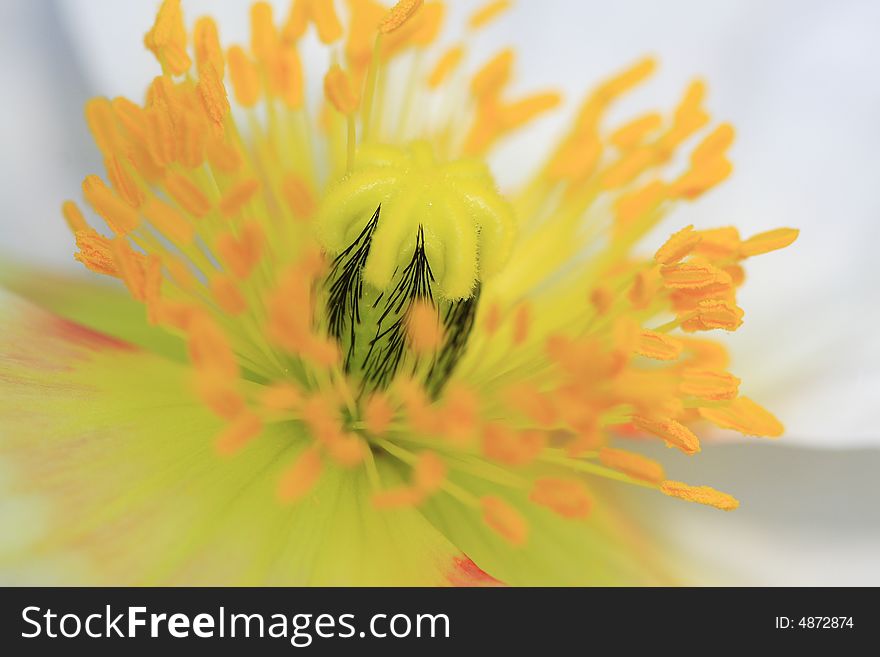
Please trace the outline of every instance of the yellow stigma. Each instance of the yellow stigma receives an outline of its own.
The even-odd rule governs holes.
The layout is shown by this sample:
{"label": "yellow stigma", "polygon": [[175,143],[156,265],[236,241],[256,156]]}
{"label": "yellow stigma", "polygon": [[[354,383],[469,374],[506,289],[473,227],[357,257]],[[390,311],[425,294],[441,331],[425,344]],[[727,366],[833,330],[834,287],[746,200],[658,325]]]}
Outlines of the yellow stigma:
{"label": "yellow stigma", "polygon": [[516,234],[513,212],[509,204],[498,192],[487,166],[479,160],[463,159],[451,162],[438,162],[428,142],[416,142],[406,147],[365,145],[358,151],[354,168],[327,190],[315,220],[320,241],[330,253],[336,254],[353,244],[374,213],[378,213],[376,225],[371,235],[371,248],[363,266],[364,281],[379,290],[389,290],[395,282],[395,273],[403,271],[412,260],[414,251],[422,244],[440,296],[450,300],[466,299],[472,295],[478,282],[494,275],[506,262]]}

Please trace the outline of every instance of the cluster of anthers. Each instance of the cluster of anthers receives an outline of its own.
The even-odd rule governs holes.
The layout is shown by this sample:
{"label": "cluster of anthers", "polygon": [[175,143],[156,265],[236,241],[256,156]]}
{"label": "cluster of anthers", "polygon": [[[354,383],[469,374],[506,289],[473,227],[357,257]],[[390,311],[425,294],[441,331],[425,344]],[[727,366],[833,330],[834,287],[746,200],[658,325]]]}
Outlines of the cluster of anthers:
{"label": "cluster of anthers", "polygon": [[[486,525],[516,545],[526,541],[529,527],[513,496],[577,521],[591,513],[590,480],[605,478],[653,488],[669,495],[730,510],[738,500],[711,488],[666,480],[661,465],[635,452],[608,446],[609,435],[654,437],[691,456],[701,450],[692,426],[705,422],[749,435],[778,436],[784,429],[768,411],[738,393],[739,379],[727,371],[728,358],[721,344],[693,334],[740,327],[744,313],[735,302],[745,259],[791,244],[798,231],[781,228],[742,240],[735,228],[678,230],[650,259],[633,254],[633,246],[679,202],[695,199],[726,178],[732,169],[725,153],[735,134],[730,124],[710,125],[701,81],[692,82],[670,116],[652,111],[610,129],[602,118],[615,100],[649,77],[656,65],[649,58],[609,79],[587,96],[569,130],[523,188],[508,197],[499,194],[484,158],[500,141],[561,103],[554,91],[514,98],[508,89],[515,55],[509,48],[468,74],[466,42],[440,50],[436,44],[446,9],[441,1],[402,0],[390,10],[373,0],[348,0],[345,30],[332,0],[297,0],[280,26],[266,1],[251,6],[251,44],[222,49],[213,19],[200,18],[189,35],[177,0],[165,0],[144,42],[162,64],[141,105],[124,98],[96,98],[86,105],[87,121],[106,162],[106,181],[92,174],[83,181],[84,199],[109,228],[108,237],[92,228],[72,201],[63,210],[78,245],[77,259],[93,271],[119,278],[146,307],[148,319],[187,340],[196,394],[226,424],[215,442],[219,455],[232,456],[274,423],[290,431],[290,462],[276,489],[284,504],[302,500],[327,468],[364,468],[378,507],[411,506],[445,494],[481,515]],[[323,99],[309,98],[297,45],[313,26],[333,61],[323,79]],[[469,39],[510,4],[497,0],[469,17]],[[383,482],[377,460],[395,463],[401,479]],[[687,166],[675,165],[672,155],[690,148]]]}

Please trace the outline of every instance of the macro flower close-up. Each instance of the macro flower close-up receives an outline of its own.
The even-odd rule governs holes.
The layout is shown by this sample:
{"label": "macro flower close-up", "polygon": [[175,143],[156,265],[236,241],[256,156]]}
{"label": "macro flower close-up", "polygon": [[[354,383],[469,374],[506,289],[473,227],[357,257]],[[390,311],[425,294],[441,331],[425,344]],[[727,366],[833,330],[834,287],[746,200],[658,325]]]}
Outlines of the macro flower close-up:
{"label": "macro flower close-up", "polygon": [[[674,96],[642,102],[639,93],[663,73],[663,51],[588,66],[602,77],[553,60],[553,34],[504,32],[507,18],[533,3],[351,0],[308,0],[223,4],[165,0],[145,4],[154,17],[140,28],[153,72],[133,66],[123,83],[140,95],[95,88],[82,109],[67,100],[58,109],[87,127],[92,144],[63,159],[81,178],[81,188],[49,186],[27,193],[58,209],[52,216],[9,216],[2,229],[39,223],[70,260],[61,270],[6,248],[0,268],[0,521],[0,578],[7,583],[82,585],[556,586],[739,583],[725,568],[744,567],[710,540],[722,524],[791,492],[802,456],[772,451],[809,425],[795,403],[801,383],[829,380],[818,359],[782,358],[812,325],[818,337],[828,317],[792,320],[799,282],[794,265],[804,213],[779,209],[738,226],[738,209],[703,206],[740,171],[733,150],[741,131],[727,116],[698,60]],[[546,51],[534,86],[518,77],[537,35]],[[70,19],[84,3],[67,2],[68,32],[75,35],[86,19]],[[559,66],[573,78],[562,88],[543,73]],[[548,3],[543,15],[566,21],[562,3]],[[756,484],[761,461],[778,488]],[[810,489],[841,487],[843,478],[804,484]],[[817,455],[810,479],[834,461]],[[761,583],[767,565],[742,580]]]}

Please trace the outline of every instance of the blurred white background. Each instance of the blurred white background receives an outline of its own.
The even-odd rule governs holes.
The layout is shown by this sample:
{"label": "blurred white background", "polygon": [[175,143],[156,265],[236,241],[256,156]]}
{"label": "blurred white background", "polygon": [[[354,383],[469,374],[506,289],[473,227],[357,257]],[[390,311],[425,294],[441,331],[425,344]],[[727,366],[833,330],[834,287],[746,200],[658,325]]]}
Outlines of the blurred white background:
{"label": "blurred white background", "polygon": [[[731,489],[757,489],[758,512],[741,510],[734,521],[685,508],[667,521],[683,530],[689,546],[720,551],[762,554],[753,583],[856,583],[880,580],[876,554],[880,553],[880,488],[874,479],[880,465],[878,452],[853,449],[880,445],[876,411],[880,404],[880,340],[875,338],[880,314],[876,249],[880,239],[880,3],[875,0],[621,0],[616,2],[520,0],[516,9],[494,25],[474,50],[487,55],[501,45],[515,45],[519,53],[517,86],[522,89],[562,88],[571,108],[594,83],[645,54],[656,54],[662,66],[655,79],[621,104],[620,117],[651,107],[670,109],[687,82],[696,75],[708,80],[713,115],[734,122],[739,134],[732,155],[736,168],[731,181],[669,218],[666,228],[737,224],[746,235],[782,225],[802,228],[795,246],[748,263],[749,281],[741,297],[747,323],[730,341],[735,355],[733,372],[745,374],[744,391],[776,411],[789,429],[783,448],[723,447],[734,461],[744,448],[765,466],[728,470]],[[141,43],[159,0],[5,0],[0,5],[0,141],[0,255],[76,271],[71,240],[59,216],[61,200],[78,196],[82,176],[102,168],[82,118],[82,104],[90,95],[128,95],[138,99],[158,68]],[[564,112],[505,146],[496,162],[501,182],[511,184],[560,128]],[[243,0],[183,0],[189,22],[206,11],[218,17],[224,42],[246,40],[248,3]],[[453,22],[483,2],[452,0]],[[850,448],[826,458],[790,447]],[[762,540],[768,530],[784,542],[769,554]],[[801,499],[821,514],[795,513],[789,502]],[[326,55],[314,60],[304,57],[317,76],[326,69]],[[797,477],[778,479],[778,469],[799,468]],[[274,2],[280,15],[287,12],[287,0]]]}

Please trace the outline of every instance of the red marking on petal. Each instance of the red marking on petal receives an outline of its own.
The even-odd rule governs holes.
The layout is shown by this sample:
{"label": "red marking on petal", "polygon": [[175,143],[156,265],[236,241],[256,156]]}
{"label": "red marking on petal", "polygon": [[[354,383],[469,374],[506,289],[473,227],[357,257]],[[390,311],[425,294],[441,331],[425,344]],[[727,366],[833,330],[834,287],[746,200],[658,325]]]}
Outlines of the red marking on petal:
{"label": "red marking on petal", "polygon": [[505,586],[505,584],[494,578],[481,569],[469,558],[465,555],[453,558],[453,567],[451,572],[447,575],[449,583],[453,586],[460,587],[492,587]]}
{"label": "red marking on petal", "polygon": [[136,347],[122,340],[96,331],[90,328],[67,319],[55,316],[47,316],[45,327],[46,332],[53,337],[57,337],[65,341],[97,351],[115,349],[129,351],[137,351]]}

